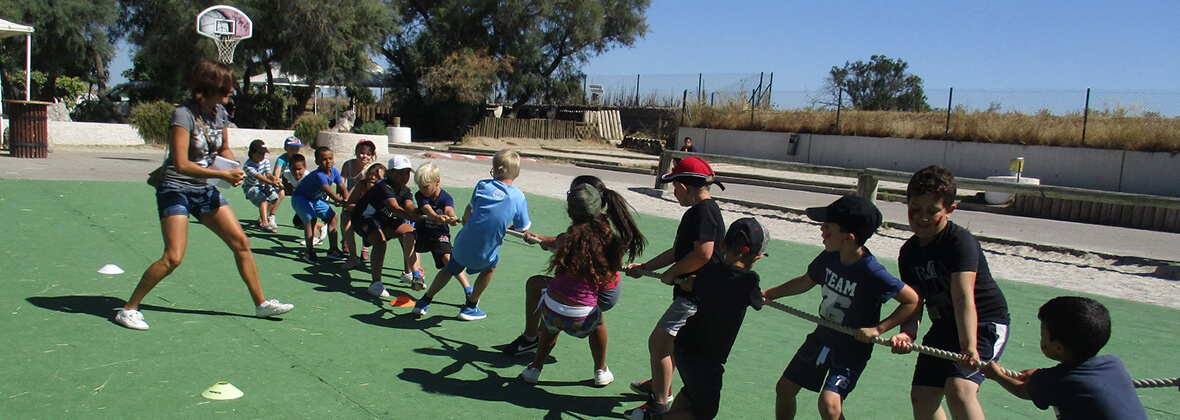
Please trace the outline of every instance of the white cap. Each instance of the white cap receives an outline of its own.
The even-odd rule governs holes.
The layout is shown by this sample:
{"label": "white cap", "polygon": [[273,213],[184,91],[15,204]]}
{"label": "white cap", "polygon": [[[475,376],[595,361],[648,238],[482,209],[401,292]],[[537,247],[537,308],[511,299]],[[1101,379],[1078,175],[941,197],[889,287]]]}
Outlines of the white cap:
{"label": "white cap", "polygon": [[412,169],[412,165],[410,160],[407,156],[403,155],[395,155],[388,161],[388,168],[391,170]]}

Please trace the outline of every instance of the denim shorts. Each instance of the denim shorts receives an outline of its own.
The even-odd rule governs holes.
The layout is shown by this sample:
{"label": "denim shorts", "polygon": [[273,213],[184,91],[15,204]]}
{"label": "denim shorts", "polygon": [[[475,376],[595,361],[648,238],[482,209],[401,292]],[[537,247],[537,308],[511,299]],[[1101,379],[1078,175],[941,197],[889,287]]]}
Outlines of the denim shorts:
{"label": "denim shorts", "polygon": [[279,198],[278,189],[271,185],[263,184],[258,184],[244,189],[245,196],[256,206],[260,206],[262,202],[276,201]]}
{"label": "denim shorts", "polygon": [[198,188],[181,188],[168,183],[162,183],[156,192],[158,214],[160,218],[179,215],[187,216],[191,215],[198,218],[202,215],[213,211],[222,206],[229,204],[215,187],[209,186]]}
{"label": "denim shorts", "polygon": [[310,201],[303,197],[297,195],[292,197],[291,202],[294,210],[301,220],[308,221],[313,220],[317,218],[325,222],[331,220],[336,214],[327,202],[321,199],[320,200]]}
{"label": "denim shorts", "polygon": [[498,254],[494,261],[479,261],[475,264],[468,266],[460,262],[453,255],[444,268],[442,269],[453,276],[456,276],[465,270],[470,275],[478,274],[489,269],[495,268],[498,264]]}

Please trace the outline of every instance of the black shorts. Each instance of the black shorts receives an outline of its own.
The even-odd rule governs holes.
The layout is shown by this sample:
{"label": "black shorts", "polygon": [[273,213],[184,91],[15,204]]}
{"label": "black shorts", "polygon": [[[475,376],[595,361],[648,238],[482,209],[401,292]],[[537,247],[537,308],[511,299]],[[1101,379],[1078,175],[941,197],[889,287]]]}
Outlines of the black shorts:
{"label": "black shorts", "polygon": [[683,383],[680,395],[687,396],[692,403],[690,410],[696,419],[712,419],[716,417],[719,408],[724,370],[724,366],[700,355],[681,346],[675,346],[674,351],[674,359]]}
{"label": "black shorts", "polygon": [[437,269],[442,269],[446,264],[444,257],[452,253],[451,237],[447,234],[432,233],[417,231],[417,240],[415,246],[415,252],[420,253],[431,253]]}
{"label": "black shorts", "polygon": [[[396,229],[407,222],[403,219],[397,219],[391,224],[387,225],[381,220],[373,218],[357,217],[352,217],[352,225],[354,232],[358,234],[361,238],[364,246],[373,246],[369,239],[372,233],[386,229]],[[386,236],[386,241],[392,238]]]}
{"label": "black shorts", "polygon": [[844,397],[852,392],[871,355],[871,346],[867,352],[859,348],[850,349],[844,346],[826,346],[812,332],[801,346],[783,373],[783,377],[806,389],[817,393],[827,389]]}
{"label": "black shorts", "polygon": [[[979,384],[983,382],[984,376],[979,370],[966,368],[955,362],[923,354],[919,354],[916,362],[912,385],[944,388],[948,378],[963,378]],[[979,323],[977,331],[977,349],[980,359],[985,362],[999,359],[1007,343],[1008,337],[1008,325],[988,322]],[[957,353],[961,351],[957,335],[953,330],[947,329],[945,333],[933,330],[924,337],[922,344],[928,346]]]}

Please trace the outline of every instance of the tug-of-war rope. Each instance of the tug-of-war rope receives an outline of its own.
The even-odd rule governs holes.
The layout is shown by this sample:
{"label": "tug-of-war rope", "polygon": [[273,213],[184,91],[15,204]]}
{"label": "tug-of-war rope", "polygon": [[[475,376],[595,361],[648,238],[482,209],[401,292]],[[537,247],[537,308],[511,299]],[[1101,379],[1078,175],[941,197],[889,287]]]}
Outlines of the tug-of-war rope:
{"label": "tug-of-war rope", "polygon": [[[855,336],[855,330],[851,328],[806,312],[788,305],[773,301],[767,301],[766,305],[816,324],[842,333],[851,336]],[[964,358],[962,354],[913,343],[910,347],[912,351],[956,362]],[[1172,387],[1180,385],[1180,378],[1172,378],[1168,379],[1147,379],[1133,380],[1134,388],[1149,388]],[[540,244],[532,237],[526,237],[524,233],[510,229],[506,230],[510,235],[521,239],[530,244]],[[872,339],[872,343],[892,347],[891,341],[879,336]],[[1002,368],[1004,374],[1011,377],[1020,377],[1020,372],[1006,368]],[[647,277],[660,278],[660,273],[647,270],[641,270],[642,274]],[[982,369],[987,363],[983,361],[977,361],[975,368]]]}

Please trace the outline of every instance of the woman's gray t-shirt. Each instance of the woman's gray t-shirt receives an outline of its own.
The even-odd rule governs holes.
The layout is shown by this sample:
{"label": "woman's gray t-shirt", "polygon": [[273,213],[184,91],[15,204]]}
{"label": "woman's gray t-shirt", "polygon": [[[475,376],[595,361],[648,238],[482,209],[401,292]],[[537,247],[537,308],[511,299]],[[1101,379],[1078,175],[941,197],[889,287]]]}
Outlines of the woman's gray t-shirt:
{"label": "woman's gray t-shirt", "polygon": [[[191,101],[186,101],[174,110],[171,120],[170,125],[182,128],[189,132],[189,143],[188,156],[189,160],[203,167],[209,167],[217,156],[223,142],[224,130],[229,126],[228,115],[224,107],[220,104],[215,105],[213,116],[209,117],[202,115],[199,109],[200,105]],[[173,151],[170,146],[165,161],[161,184],[168,184],[173,187],[186,188],[202,188],[208,185],[207,180],[180,174],[172,163],[171,155]]]}

